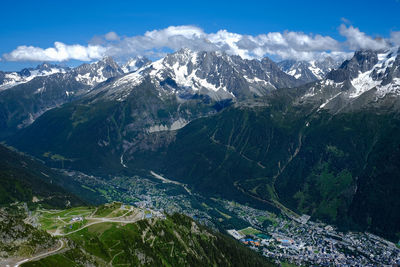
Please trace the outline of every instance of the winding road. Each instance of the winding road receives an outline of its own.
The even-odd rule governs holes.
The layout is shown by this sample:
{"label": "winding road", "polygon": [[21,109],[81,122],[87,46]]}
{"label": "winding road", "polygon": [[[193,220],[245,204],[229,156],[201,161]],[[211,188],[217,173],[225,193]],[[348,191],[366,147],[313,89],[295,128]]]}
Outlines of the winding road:
{"label": "winding road", "polygon": [[143,219],[143,216],[136,216],[138,217],[130,220],[127,220],[117,219],[121,217],[111,218],[90,218],[90,220],[94,220],[96,221],[87,224],[78,229],[75,230],[67,233],[60,233],[56,231],[55,233],[51,233],[52,236],[66,236],[79,231],[88,227],[92,225],[106,222],[125,223],[134,223],[138,221]]}
{"label": "winding road", "polygon": [[24,263],[31,261],[37,260],[51,255],[54,254],[58,253],[61,249],[63,249],[65,244],[63,240],[61,239],[59,239],[60,246],[56,248],[53,250],[39,254],[30,258],[25,259],[20,261],[16,263],[15,263],[14,267],[17,267]]}
{"label": "winding road", "polygon": [[[82,230],[92,225],[106,222],[123,223],[133,223],[143,219],[144,217],[144,212],[139,212],[134,218],[130,219],[123,219],[121,218],[133,210],[131,209],[123,215],[119,217],[109,218],[101,217],[103,218],[96,218],[90,217],[91,222],[85,225],[80,228],[70,232],[66,233],[61,233],[57,230],[55,233],[51,233],[52,236],[58,236],[60,237],[69,235]],[[35,255],[29,258],[26,258],[22,260],[18,259],[12,260],[7,261],[9,262],[4,262],[0,263],[5,265],[3,266],[11,267],[11,266],[15,267],[19,267],[20,265],[30,261],[34,261],[55,254],[59,253],[62,249],[66,247],[65,241],[59,238],[59,246],[52,250]]]}

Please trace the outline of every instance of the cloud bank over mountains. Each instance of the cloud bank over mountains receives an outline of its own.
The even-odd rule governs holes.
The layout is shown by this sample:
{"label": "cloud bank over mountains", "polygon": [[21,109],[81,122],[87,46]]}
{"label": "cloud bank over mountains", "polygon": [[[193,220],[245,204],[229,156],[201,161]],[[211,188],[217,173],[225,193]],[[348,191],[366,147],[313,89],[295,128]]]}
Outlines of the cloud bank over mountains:
{"label": "cloud bank over mountains", "polygon": [[68,45],[61,42],[55,42],[54,47],[44,48],[23,45],[8,53],[3,55],[3,59],[9,61],[53,61],[58,62],[71,60],[88,61],[96,60],[108,55],[120,58],[142,55],[153,58],[162,57],[168,52],[175,51],[185,47],[192,50],[213,51],[222,51],[232,55],[238,55],[244,58],[261,58],[265,56],[271,56],[278,59],[310,60],[323,58],[327,56],[338,59],[344,59],[352,55],[353,51],[359,49],[381,49],[400,44],[400,32],[392,32],[390,38],[372,38],[355,27],[342,24],[339,28],[339,33],[346,39],[340,42],[329,36],[324,36],[317,34],[308,34],[301,32],[286,31],[282,32],[273,32],[257,35],[244,35],[221,30],[214,33],[207,33],[201,28],[189,25],[173,26],[158,30],[149,31],[142,35],[130,36],[120,36],[114,32],[110,32],[102,36],[95,36],[87,46],[78,44]]}

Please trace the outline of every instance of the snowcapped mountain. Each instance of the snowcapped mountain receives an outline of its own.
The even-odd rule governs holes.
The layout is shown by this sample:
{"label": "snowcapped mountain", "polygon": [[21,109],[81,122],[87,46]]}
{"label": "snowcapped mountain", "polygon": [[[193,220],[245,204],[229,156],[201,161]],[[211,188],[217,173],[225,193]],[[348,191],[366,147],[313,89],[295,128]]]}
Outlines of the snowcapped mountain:
{"label": "snowcapped mountain", "polygon": [[[116,64],[112,58],[105,58],[95,63],[88,64],[84,64],[73,69],[58,72],[51,74],[31,77],[28,81],[14,85],[11,89],[0,91],[0,112],[2,115],[0,119],[0,136],[2,131],[6,135],[18,129],[23,128],[35,121],[39,116],[48,110],[79,98],[92,90],[98,84],[105,81],[110,78],[124,74],[120,67]],[[35,73],[47,73],[46,65],[42,65],[33,71],[27,71]],[[54,67],[49,68],[54,70]]]}
{"label": "snowcapped mountain", "polygon": [[140,56],[129,59],[125,64],[123,64],[121,68],[125,74],[126,73],[133,72],[146,65],[152,62],[148,59],[148,58]]}
{"label": "snowcapped mountain", "polygon": [[57,73],[65,73],[71,70],[67,67],[62,67],[46,63],[42,63],[44,64],[39,65],[35,68],[26,68],[18,72],[4,72],[0,71],[0,90],[4,90],[12,87],[19,84],[28,82],[36,77],[47,76]]}
{"label": "snowcapped mountain", "polygon": [[351,59],[344,62],[339,68],[328,73],[326,78],[311,85],[307,92],[302,99],[313,100],[317,100],[321,102],[320,108],[335,110],[339,110],[345,108],[356,108],[373,105],[378,107],[382,102],[388,108],[400,99],[400,50],[398,46],[384,51],[377,51],[369,50],[357,51]]}
{"label": "snowcapped mountain", "polygon": [[111,57],[106,57],[99,61],[89,64],[83,64],[75,68],[63,67],[46,63],[39,65],[35,68],[26,68],[18,72],[4,72],[0,71],[0,91],[31,81],[35,78],[38,77],[50,76],[54,74],[64,74],[63,78],[69,78],[73,77],[79,83],[89,86],[94,86],[105,81],[109,78],[122,75],[124,72]]}
{"label": "snowcapped mountain", "polygon": [[322,60],[304,61],[286,60],[282,61],[277,64],[281,70],[290,75],[306,83],[311,82],[325,78],[326,74],[332,70],[340,66],[341,61],[336,61],[330,57],[327,57]]}
{"label": "snowcapped mountain", "polygon": [[116,99],[123,100],[130,92],[134,87],[142,83],[146,80],[150,80],[161,92],[169,94],[176,94],[182,98],[187,98],[196,95],[207,95],[215,100],[232,99],[242,99],[250,97],[261,96],[279,88],[287,88],[294,87],[302,83],[293,77],[282,72],[274,62],[267,58],[260,61],[256,60],[245,60],[238,56],[231,56],[224,53],[216,52],[195,52],[188,49],[183,49],[175,53],[170,54],[160,60],[144,66],[135,72],[126,75],[105,86],[102,90],[108,91],[107,95],[113,95]]}
{"label": "snowcapped mountain", "polygon": [[90,86],[94,86],[100,83],[105,81],[109,78],[119,76],[124,73],[117,63],[110,57],[106,57],[101,60],[90,64],[84,64],[77,67],[73,69],[70,75],[75,76],[75,80],[83,84]]}

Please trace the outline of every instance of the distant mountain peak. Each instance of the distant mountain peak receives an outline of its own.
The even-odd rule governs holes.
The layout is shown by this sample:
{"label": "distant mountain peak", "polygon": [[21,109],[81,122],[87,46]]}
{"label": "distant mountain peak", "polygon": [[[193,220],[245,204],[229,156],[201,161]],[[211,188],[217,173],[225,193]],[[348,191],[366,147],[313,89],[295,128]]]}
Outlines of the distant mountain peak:
{"label": "distant mountain peak", "polygon": [[66,67],[62,67],[60,66],[47,63],[43,63],[34,68],[25,68],[18,72],[1,72],[0,79],[0,91],[10,88],[16,85],[28,82],[32,80],[37,77],[48,76],[57,73],[64,73],[69,71],[70,69]]}
{"label": "distant mountain peak", "polygon": [[212,51],[193,51],[189,49],[182,49],[151,64],[151,71],[149,71],[149,75],[160,82],[168,78],[173,79],[179,88],[197,93],[206,94],[215,99],[238,98],[253,96],[261,96],[272,90],[285,87],[293,87],[297,85],[297,81],[284,73],[273,62],[268,59],[264,59],[263,61],[242,59],[240,56],[232,56],[225,53]]}
{"label": "distant mountain peak", "polygon": [[337,61],[330,57],[326,57],[326,58],[318,60],[305,61],[287,60],[282,61],[278,63],[278,66],[286,73],[304,82],[311,82],[325,78],[326,74],[330,71],[338,67],[341,62]]}
{"label": "distant mountain peak", "polygon": [[75,79],[77,81],[90,86],[93,86],[105,81],[110,78],[120,76],[124,74],[123,70],[119,66],[114,60],[113,58],[108,56],[96,62],[89,64],[83,64],[75,68],[73,71],[76,75]]}
{"label": "distant mountain peak", "polygon": [[135,71],[146,65],[151,63],[151,61],[147,58],[142,56],[138,56],[136,57],[130,58],[126,63],[122,65],[121,69],[122,69],[124,73],[127,73]]}
{"label": "distant mountain peak", "polygon": [[345,108],[350,108],[355,109],[373,105],[374,106],[384,105],[389,98],[400,100],[400,55],[398,46],[385,50],[366,50],[356,51],[351,59],[344,61],[338,69],[333,70],[327,74],[326,79],[320,81],[312,85],[304,97],[308,99],[318,99],[323,102],[319,108],[338,110]]}
{"label": "distant mountain peak", "polygon": [[[150,81],[161,94],[175,94],[179,97],[185,99],[193,97],[197,95],[206,95],[216,101],[228,99],[243,99],[263,96],[274,90],[281,88],[292,88],[302,83],[281,71],[275,63],[269,59],[257,60],[251,60],[243,59],[239,56],[233,56],[225,53],[212,51],[195,51],[188,49],[181,49],[156,61],[147,63],[138,69],[116,80],[111,84],[104,85],[104,88],[97,88],[101,91],[110,91],[102,95],[105,97],[113,97],[121,101],[126,98],[134,87],[146,81]],[[127,72],[127,67],[123,66],[124,72]],[[135,64],[136,59],[128,62]]]}

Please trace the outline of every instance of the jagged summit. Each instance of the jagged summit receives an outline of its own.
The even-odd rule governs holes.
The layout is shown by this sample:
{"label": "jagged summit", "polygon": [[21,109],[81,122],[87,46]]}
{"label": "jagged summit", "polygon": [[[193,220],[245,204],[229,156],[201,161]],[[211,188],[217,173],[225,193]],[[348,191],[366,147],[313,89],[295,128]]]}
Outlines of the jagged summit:
{"label": "jagged summit", "polygon": [[79,66],[72,71],[76,76],[76,80],[83,83],[87,85],[93,86],[105,81],[109,78],[119,76],[124,73],[120,66],[116,63],[112,57],[106,57],[101,60],[90,64],[84,64]]}
{"label": "jagged summit", "polygon": [[147,76],[159,87],[181,95],[194,94],[200,94],[207,95],[214,99],[244,98],[258,96],[262,96],[273,90],[280,88],[293,87],[299,84],[298,80],[284,73],[277,67],[275,63],[268,59],[259,60],[245,60],[238,56],[232,56],[219,52],[197,52],[187,49],[183,49],[171,54],[138,70],[132,77],[136,77],[136,81],[140,79],[139,74],[142,78]]}
{"label": "jagged summit", "polygon": [[336,68],[339,67],[342,62],[334,59],[330,57],[327,57],[321,60],[303,61],[289,60],[285,60],[278,63],[278,66],[286,73],[306,83],[311,82],[318,80],[324,79],[327,73]]}
{"label": "jagged summit", "polygon": [[48,76],[57,73],[66,73],[71,69],[67,67],[62,67],[57,65],[44,62],[35,68],[25,68],[20,71],[16,72],[4,72],[0,71],[0,91],[10,88],[16,85],[28,82],[32,80],[37,77]]}
{"label": "jagged summit", "polygon": [[[318,82],[310,86],[309,90],[303,98],[310,99],[317,99],[322,102],[321,108],[336,110],[351,106],[351,108],[359,108],[372,105],[392,105],[393,101],[397,101],[400,95],[400,58],[399,47],[394,47],[389,49],[380,51],[366,50],[357,51],[352,58],[343,62],[339,68],[328,73],[325,79]],[[386,103],[390,99],[391,104]]]}
{"label": "jagged summit", "polygon": [[130,58],[126,63],[121,66],[121,70],[122,69],[124,73],[128,73],[133,72],[146,65],[151,63],[151,62],[148,58],[140,56],[135,57],[131,58]]}

